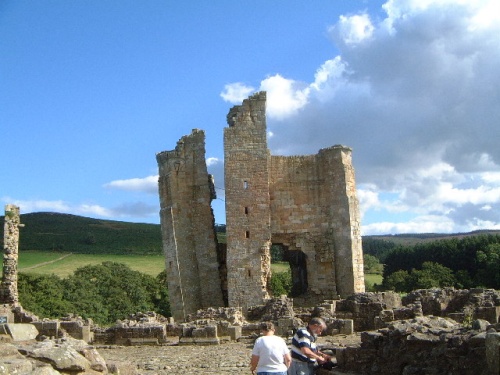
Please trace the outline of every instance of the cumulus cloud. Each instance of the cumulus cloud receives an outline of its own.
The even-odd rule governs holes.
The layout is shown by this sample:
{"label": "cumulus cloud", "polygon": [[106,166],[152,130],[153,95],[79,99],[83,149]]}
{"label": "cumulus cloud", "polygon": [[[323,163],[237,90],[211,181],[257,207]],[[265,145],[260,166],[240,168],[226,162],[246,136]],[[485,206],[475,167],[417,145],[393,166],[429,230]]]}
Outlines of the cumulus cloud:
{"label": "cumulus cloud", "polygon": [[158,194],[158,175],[154,175],[143,178],[136,178],[121,180],[115,180],[105,184],[104,185],[105,188],[139,192],[144,192],[154,194]]}
{"label": "cumulus cloud", "polygon": [[345,44],[355,44],[360,43],[372,36],[374,29],[368,14],[358,14],[360,15],[346,16],[341,16],[337,25],[330,28],[330,32],[334,32],[336,28],[337,29],[343,40]]}
{"label": "cumulus cloud", "polygon": [[[337,144],[352,146],[362,212],[367,221],[363,226],[363,233],[446,232],[474,230],[483,225],[496,229],[500,219],[495,213],[499,211],[500,151],[498,144],[500,137],[500,70],[500,6],[496,0],[467,1],[463,0],[389,0],[382,6],[386,16],[375,20],[365,13],[342,16],[326,31],[340,53],[318,66],[313,82],[301,82],[278,74],[262,79],[259,90],[268,90],[268,126],[273,135],[269,142],[272,153],[286,155],[315,153],[321,148]],[[408,212],[405,222],[385,221],[384,216],[395,212]],[[367,212],[379,211],[379,220]]]}
{"label": "cumulus cloud", "polygon": [[252,86],[247,86],[240,82],[235,82],[237,83],[225,84],[224,91],[220,94],[223,99],[228,102],[234,104],[239,104],[245,99],[255,90]]}

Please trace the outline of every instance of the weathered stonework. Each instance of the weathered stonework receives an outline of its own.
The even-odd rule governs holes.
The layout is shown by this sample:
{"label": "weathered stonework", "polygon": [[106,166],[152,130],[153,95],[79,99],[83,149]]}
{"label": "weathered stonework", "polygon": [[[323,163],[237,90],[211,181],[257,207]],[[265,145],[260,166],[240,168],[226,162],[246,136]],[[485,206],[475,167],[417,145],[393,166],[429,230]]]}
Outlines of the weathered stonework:
{"label": "weathered stonework", "polygon": [[262,304],[270,298],[269,285],[271,274],[271,262],[270,249],[273,244],[283,247],[292,271],[295,305],[310,305],[364,291],[364,281],[359,210],[350,148],[340,145],[320,150],[318,154],[305,156],[271,156],[267,144],[266,113],[266,92],[260,92],[243,101],[242,105],[233,107],[227,117],[228,126],[224,130],[226,225],[227,248],[217,247],[213,227],[214,221],[210,203],[214,196],[213,187],[206,168],[203,131],[197,130],[180,140],[175,150],[162,152],[156,155],[159,167],[160,215],[172,313],[175,318],[183,320],[198,309],[213,306],[242,307],[245,314],[249,307]]}
{"label": "weathered stonework", "polygon": [[217,254],[217,242],[214,227],[214,218],[210,203],[216,197],[213,182],[207,171],[205,160],[205,135],[203,131],[195,129],[191,135],[183,137],[177,144],[176,150],[160,152],[157,156],[159,171],[160,214],[163,244],[165,256],[171,311],[174,318],[178,320],[185,320],[187,315],[199,309],[211,306],[224,306]]}
{"label": "weathered stonework", "polygon": [[0,288],[0,304],[7,304],[15,306],[19,303],[17,285],[18,252],[19,244],[19,229],[22,225],[20,222],[20,208],[14,205],[8,204],[5,207],[4,240],[3,271],[2,282]]}
{"label": "weathered stonework", "polygon": [[228,295],[229,306],[247,307],[258,304],[269,298],[267,285],[270,277],[270,244],[279,244],[287,250],[286,255],[292,269],[294,304],[312,305],[326,299],[334,299],[364,291],[364,281],[359,212],[350,149],[344,146],[335,146],[321,150],[317,155],[299,156],[271,156],[267,147],[265,110],[266,102],[266,92],[260,92],[232,108],[228,115],[228,126],[224,131]]}

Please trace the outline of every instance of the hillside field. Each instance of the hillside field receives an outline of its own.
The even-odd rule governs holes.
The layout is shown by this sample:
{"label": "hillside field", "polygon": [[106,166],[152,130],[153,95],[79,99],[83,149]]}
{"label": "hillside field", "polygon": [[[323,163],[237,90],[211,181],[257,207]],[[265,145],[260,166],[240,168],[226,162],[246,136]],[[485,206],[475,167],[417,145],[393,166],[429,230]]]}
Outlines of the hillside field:
{"label": "hillside field", "polygon": [[[165,269],[164,255],[119,255],[105,254],[101,255],[93,254],[81,254],[54,252],[32,251],[22,251],[19,255],[19,272],[34,274],[54,274],[62,278],[69,276],[77,269],[87,265],[96,265],[106,261],[125,264],[133,270],[138,271],[156,277],[159,273]],[[289,267],[286,262],[272,263],[272,272],[285,272]],[[382,275],[368,274],[364,276],[368,282],[380,284],[382,281]]]}
{"label": "hillside field", "polygon": [[165,261],[163,255],[122,255],[100,254],[82,254],[34,251],[23,251],[19,253],[19,272],[37,274],[54,274],[60,277],[66,277],[70,275],[77,269],[87,265],[96,265],[107,261],[125,264],[133,270],[138,271],[156,277],[159,273],[165,269]]}

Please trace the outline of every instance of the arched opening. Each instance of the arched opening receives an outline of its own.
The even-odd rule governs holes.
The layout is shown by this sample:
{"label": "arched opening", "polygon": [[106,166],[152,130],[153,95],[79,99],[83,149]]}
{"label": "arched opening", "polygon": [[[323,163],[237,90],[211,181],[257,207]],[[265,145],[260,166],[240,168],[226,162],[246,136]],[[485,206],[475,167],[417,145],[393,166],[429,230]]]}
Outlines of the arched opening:
{"label": "arched opening", "polygon": [[291,297],[296,297],[301,295],[307,292],[308,288],[307,273],[307,258],[306,254],[302,251],[298,250],[291,250],[285,252],[285,258],[289,263],[292,275],[292,284]]}
{"label": "arched opening", "polygon": [[[288,265],[291,276],[291,289],[289,293],[289,297],[296,297],[306,293],[308,288],[307,275],[307,268],[306,255],[303,251],[297,250],[289,250],[288,246],[281,243],[273,243],[271,247],[271,261],[276,265]],[[279,267],[280,271],[278,272],[287,272],[281,267]]]}

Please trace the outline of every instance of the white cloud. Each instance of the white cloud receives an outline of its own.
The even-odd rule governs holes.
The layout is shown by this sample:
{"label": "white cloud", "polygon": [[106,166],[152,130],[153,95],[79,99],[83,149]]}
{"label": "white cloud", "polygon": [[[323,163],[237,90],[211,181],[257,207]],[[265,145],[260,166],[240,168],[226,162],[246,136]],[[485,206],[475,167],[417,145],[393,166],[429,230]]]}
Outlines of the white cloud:
{"label": "white cloud", "polygon": [[118,180],[112,181],[103,185],[105,188],[122,190],[129,191],[144,192],[154,194],[158,194],[158,175],[153,175],[143,178],[135,178],[123,180]]}
{"label": "white cloud", "polygon": [[260,90],[267,92],[267,104],[266,113],[271,118],[282,119],[294,114],[308,103],[309,88],[300,83],[293,80],[287,79],[278,74],[264,79],[261,83]]}
{"label": "white cloud", "polygon": [[235,82],[237,83],[226,84],[223,91],[220,95],[224,101],[234,104],[239,104],[251,94],[255,89],[240,82]]}
{"label": "white cloud", "polygon": [[[341,36],[344,43],[349,44],[355,44],[360,43],[365,40],[371,37],[374,31],[374,27],[371,22],[370,18],[368,14],[358,14],[360,15],[346,16],[341,16],[337,25],[338,31]],[[329,30],[332,31],[332,28]]]}
{"label": "white cloud", "polygon": [[2,201],[6,204],[13,204],[20,207],[21,214],[24,213],[34,212],[38,211],[49,212],[53,211],[58,212],[68,212],[72,209],[68,203],[61,200],[49,201],[51,200],[20,200],[9,197],[2,197]]}
{"label": "white cloud", "polygon": [[127,203],[112,208],[108,208],[95,204],[85,203],[77,204],[73,204],[59,200],[54,201],[42,200],[19,200],[8,197],[2,197],[1,200],[7,204],[13,204],[19,207],[21,214],[36,212],[54,212],[91,217],[98,217],[112,219],[119,217],[124,218],[149,218],[154,215],[158,215],[159,208],[157,204],[148,204],[143,202]]}
{"label": "white cloud", "polygon": [[213,165],[215,165],[221,162],[222,161],[218,158],[214,157],[210,157],[206,159],[207,168]]}

